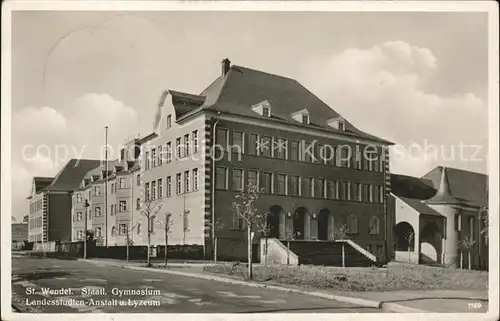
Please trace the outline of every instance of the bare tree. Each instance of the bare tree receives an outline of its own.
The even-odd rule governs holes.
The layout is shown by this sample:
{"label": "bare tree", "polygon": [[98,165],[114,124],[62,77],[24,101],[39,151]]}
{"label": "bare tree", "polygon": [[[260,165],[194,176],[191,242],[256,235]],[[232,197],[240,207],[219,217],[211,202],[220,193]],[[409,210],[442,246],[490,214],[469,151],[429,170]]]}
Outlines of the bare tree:
{"label": "bare tree", "polygon": [[147,222],[147,248],[148,246],[147,253],[147,266],[150,267],[152,266],[151,261],[151,235],[154,230],[155,219],[158,214],[161,210],[162,204],[157,202],[153,200],[145,200],[141,205],[140,211],[141,215],[143,215]]}
{"label": "bare tree", "polygon": [[136,228],[138,224],[136,224],[132,226],[130,226],[129,221],[126,221],[125,231],[126,235],[126,261],[129,262],[130,252],[130,245],[134,244],[133,243],[130,237],[130,232],[131,232]]}
{"label": "bare tree", "polygon": [[348,229],[346,224],[341,224],[338,228],[334,230],[333,235],[334,240],[339,240],[343,242],[341,242],[342,252],[342,267],[345,267],[345,242],[343,241],[347,240]]}
{"label": "bare tree", "polygon": [[236,196],[233,202],[233,209],[239,217],[243,219],[247,227],[248,251],[248,278],[250,281],[253,277],[252,264],[252,241],[255,232],[260,232],[266,223],[266,218],[267,212],[260,212],[255,203],[260,197],[263,191],[259,186],[250,183]]}
{"label": "bare tree", "polygon": [[[264,266],[267,267],[268,245],[268,238],[270,231],[270,227],[267,223],[267,219],[265,225],[264,223],[261,229],[261,234],[263,238],[264,236],[265,241],[264,248]],[[266,216],[266,217],[271,213],[267,213]]]}
{"label": "bare tree", "polygon": [[168,242],[168,236],[171,232],[171,229],[173,225],[172,214],[168,212],[163,213],[165,214],[157,218],[157,222],[160,227],[164,230],[165,242],[165,243],[164,266],[167,267],[167,262]]}
{"label": "bare tree", "polygon": [[461,247],[460,254],[460,269],[464,268],[463,267],[463,252],[467,252],[468,256],[468,268],[470,271],[472,267],[471,260],[471,256],[472,248],[474,247],[475,241],[471,235],[468,236],[466,236],[460,241],[459,242],[459,246]]}
{"label": "bare tree", "polygon": [[488,206],[483,206],[480,210],[480,220],[482,221],[483,225],[483,227],[480,232],[486,239],[488,239],[489,233],[489,215]]}
{"label": "bare tree", "polygon": [[408,262],[410,265],[411,261],[411,252],[412,244],[414,241],[414,233],[413,231],[409,231],[405,238],[408,242]]}

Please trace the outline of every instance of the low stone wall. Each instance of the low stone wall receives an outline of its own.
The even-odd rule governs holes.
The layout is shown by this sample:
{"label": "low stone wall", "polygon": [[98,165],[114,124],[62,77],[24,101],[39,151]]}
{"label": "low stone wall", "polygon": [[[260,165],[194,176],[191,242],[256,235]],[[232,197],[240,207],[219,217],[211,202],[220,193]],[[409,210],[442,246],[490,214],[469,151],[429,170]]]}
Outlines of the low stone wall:
{"label": "low stone wall", "polygon": [[419,256],[417,252],[413,251],[407,252],[409,251],[395,251],[395,261],[402,262],[404,262],[414,264],[418,264],[419,262]]}

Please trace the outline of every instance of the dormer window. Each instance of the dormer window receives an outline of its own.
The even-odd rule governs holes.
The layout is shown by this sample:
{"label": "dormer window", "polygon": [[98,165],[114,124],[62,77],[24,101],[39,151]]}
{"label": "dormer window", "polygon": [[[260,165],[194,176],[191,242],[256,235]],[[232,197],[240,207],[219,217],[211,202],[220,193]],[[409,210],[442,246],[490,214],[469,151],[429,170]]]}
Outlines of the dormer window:
{"label": "dormer window", "polygon": [[259,103],[251,107],[253,111],[264,117],[271,117],[271,106],[267,100],[264,101]]}
{"label": "dormer window", "polygon": [[303,124],[310,124],[310,115],[307,109],[303,109],[293,113],[292,116],[292,117],[294,120]]}
{"label": "dormer window", "polygon": [[345,120],[340,117],[336,117],[338,118],[334,118],[327,120],[327,124],[331,127],[337,130],[341,131],[345,131]]}

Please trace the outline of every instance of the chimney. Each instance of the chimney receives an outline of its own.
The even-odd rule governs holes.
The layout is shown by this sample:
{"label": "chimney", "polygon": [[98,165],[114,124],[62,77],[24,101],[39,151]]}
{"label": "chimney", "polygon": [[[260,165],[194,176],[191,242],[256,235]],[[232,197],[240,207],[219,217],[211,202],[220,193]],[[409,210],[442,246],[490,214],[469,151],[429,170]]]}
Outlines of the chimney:
{"label": "chimney", "polygon": [[222,76],[225,76],[227,73],[229,71],[231,62],[230,61],[228,58],[224,58],[221,63],[222,71]]}

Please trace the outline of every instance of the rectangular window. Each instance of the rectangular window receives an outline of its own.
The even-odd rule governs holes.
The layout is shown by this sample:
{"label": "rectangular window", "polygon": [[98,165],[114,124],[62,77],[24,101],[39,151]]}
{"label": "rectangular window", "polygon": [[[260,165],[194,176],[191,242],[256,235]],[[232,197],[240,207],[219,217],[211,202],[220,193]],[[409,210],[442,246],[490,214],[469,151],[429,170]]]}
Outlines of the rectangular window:
{"label": "rectangular window", "polygon": [[82,196],[79,192],[77,195],[77,202],[80,203],[82,202]]}
{"label": "rectangular window", "polygon": [[115,193],[115,184],[113,183],[111,183],[110,188],[110,193],[113,194]]}
{"label": "rectangular window", "polygon": [[286,190],[287,182],[287,178],[286,174],[277,174],[276,177],[276,187],[275,185],[276,190],[276,194],[282,195],[286,195],[287,193],[287,188]]}
{"label": "rectangular window", "polygon": [[232,152],[241,153],[245,152],[244,151],[244,132],[240,131],[233,131],[233,142],[232,147],[235,149],[232,149]]}
{"label": "rectangular window", "polygon": [[216,135],[216,144],[220,146],[219,149],[220,147],[223,151],[227,150],[228,144],[228,130],[224,128],[217,128]]}
{"label": "rectangular window", "polygon": [[176,158],[182,158],[182,152],[181,139],[182,138],[178,137],[176,139],[176,154],[177,152]]}
{"label": "rectangular window", "polygon": [[144,156],[145,162],[144,160],[145,166],[145,168],[147,171],[150,167],[150,156],[149,151],[146,151],[145,154],[145,158]]}
{"label": "rectangular window", "polygon": [[186,156],[190,155],[190,151],[189,138],[189,134],[185,134],[184,137],[184,156]]}
{"label": "rectangular window", "polygon": [[382,185],[378,185],[377,187],[378,193],[378,197],[379,197],[378,199],[379,203],[384,203],[385,195],[384,190]]}
{"label": "rectangular window", "polygon": [[125,189],[126,187],[126,182],[125,178],[120,178],[119,182],[120,186],[120,189]]}
{"label": "rectangular window", "polygon": [[199,184],[198,169],[196,168],[192,170],[193,172],[193,190],[197,191],[199,188]]}
{"label": "rectangular window", "polygon": [[146,201],[149,201],[150,199],[150,183],[146,183],[145,186],[145,197]]}
{"label": "rectangular window", "polygon": [[248,170],[248,184],[250,184],[254,186],[259,186],[259,171],[253,170]]}
{"label": "rectangular window", "polygon": [[185,171],[184,174],[184,192],[189,192],[190,190],[190,174],[189,176],[190,172],[189,171]]}
{"label": "rectangular window", "polygon": [[378,153],[374,152],[372,155],[373,170],[376,172],[378,172],[380,171],[379,167],[380,161],[380,155]]}
{"label": "rectangular window", "polygon": [[166,162],[168,163],[172,161],[172,146],[171,142],[167,142],[166,145]]}
{"label": "rectangular window", "polygon": [[304,177],[302,181],[302,196],[308,197],[312,197],[313,195],[313,178],[309,177]]}
{"label": "rectangular window", "polygon": [[223,167],[217,167],[216,170],[216,188],[218,189],[222,189],[227,190],[227,179],[228,181],[227,174],[227,168]]}
{"label": "rectangular window", "polygon": [[157,166],[157,161],[156,148],[153,148],[151,152],[152,164],[152,166],[153,168]]}
{"label": "rectangular window", "polygon": [[101,209],[100,207],[95,207],[95,216],[97,217],[102,216]]}
{"label": "rectangular window", "polygon": [[327,184],[326,179],[322,178],[320,178],[316,181],[318,182],[317,186],[318,186],[317,190],[317,194],[315,196],[322,198],[327,198]]}
{"label": "rectangular window", "polygon": [[151,184],[151,200],[155,200],[157,195],[156,194],[157,190],[156,189],[156,181],[152,181]]}
{"label": "rectangular window", "polygon": [[141,185],[141,176],[139,173],[136,177],[136,185],[139,186]]}
{"label": "rectangular window", "polygon": [[120,200],[122,201],[119,201],[120,212],[124,212],[127,211],[127,205],[125,200]]}
{"label": "rectangular window", "polygon": [[313,162],[312,155],[310,154],[314,153],[312,151],[312,147],[313,149],[312,143],[304,141],[303,142],[303,147],[302,160],[309,163]]}
{"label": "rectangular window", "polygon": [[374,216],[370,218],[369,225],[369,234],[372,235],[378,235],[379,233],[379,227],[380,223],[378,217]]}
{"label": "rectangular window", "polygon": [[270,107],[264,106],[262,108],[263,116],[266,117],[270,117]]}
{"label": "rectangular window", "polygon": [[232,174],[232,184],[233,190],[235,190],[239,191],[243,190],[243,170],[241,169],[233,169]]}
{"label": "rectangular window", "polygon": [[141,200],[142,199],[138,198],[136,200],[136,208],[138,211],[141,207]]}
{"label": "rectangular window", "polygon": [[94,189],[94,195],[96,196],[100,196],[101,194],[100,188],[99,186],[95,186]]}
{"label": "rectangular window", "polygon": [[262,183],[261,187],[264,189],[264,193],[272,194],[273,192],[272,183],[272,178],[273,174],[269,172],[264,172],[262,175]]}
{"label": "rectangular window", "polygon": [[112,203],[110,206],[110,215],[112,216],[114,213],[114,206]]}
{"label": "rectangular window", "polygon": [[385,167],[384,156],[382,155],[380,155],[379,160],[379,172],[383,172],[385,171]]}
{"label": "rectangular window", "polygon": [[119,234],[122,235],[126,235],[127,233],[127,231],[126,224],[119,224]]}
{"label": "rectangular window", "polygon": [[362,169],[362,150],[361,152],[362,147],[358,145],[356,148],[355,161],[355,168],[358,169]]}
{"label": "rectangular window", "polygon": [[291,176],[290,184],[291,188],[291,193],[289,193],[293,196],[300,196],[300,177],[298,176]]}
{"label": "rectangular window", "polygon": [[172,115],[167,115],[167,122],[166,120],[167,124],[166,125],[167,129],[168,129],[172,127]]}
{"label": "rectangular window", "polygon": [[160,177],[160,179],[158,179],[158,198],[163,198],[163,181]]}
{"label": "rectangular window", "polygon": [[373,194],[373,186],[370,184],[369,183],[367,188],[368,190],[368,202],[372,202],[374,201]]}
{"label": "rectangular window", "polygon": [[197,130],[196,130],[192,132],[192,139],[193,149],[193,153],[197,153],[199,149],[198,132]]}
{"label": "rectangular window", "polygon": [[341,183],[341,195],[340,199],[343,200],[349,200],[348,196],[349,192],[349,187],[348,182],[344,181],[342,182]]}
{"label": "rectangular window", "polygon": [[469,236],[472,238],[476,237],[475,236],[475,232],[474,234],[475,228],[475,221],[473,216],[470,216],[469,219]]}
{"label": "rectangular window", "polygon": [[82,218],[82,212],[77,212],[77,221],[81,220]]}
{"label": "rectangular window", "polygon": [[[95,233],[94,233],[96,238],[100,238],[102,234],[101,231],[101,227],[96,227],[95,229]],[[82,232],[81,230],[80,232]]]}
{"label": "rectangular window", "polygon": [[362,192],[362,187],[360,183],[355,182],[354,185],[354,197],[356,201],[360,201],[364,200],[362,198],[363,193]]}
{"label": "rectangular window", "polygon": [[282,138],[278,138],[277,140],[276,151],[276,157],[282,159],[287,159],[288,143],[287,139]]}
{"label": "rectangular window", "polygon": [[167,195],[166,195],[167,197],[171,197],[172,193],[172,181],[171,176],[168,176],[166,180],[166,187]]}
{"label": "rectangular window", "polygon": [[242,217],[235,211],[233,211],[232,224],[232,229],[237,230],[242,230],[243,228],[243,222],[244,222]]}
{"label": "rectangular window", "polygon": [[305,114],[302,114],[302,123],[305,124],[309,124],[309,115]]}
{"label": "rectangular window", "polygon": [[272,142],[272,137],[268,136],[264,136],[261,140],[260,151],[260,155],[264,156],[265,157],[272,157],[272,147],[273,149]]}
{"label": "rectangular window", "polygon": [[334,181],[328,181],[328,198],[331,199],[336,199],[336,185]]}
{"label": "rectangular window", "polygon": [[358,233],[358,220],[356,216],[352,214],[348,216],[347,221],[347,233],[354,234]]}
{"label": "rectangular window", "polygon": [[182,189],[181,173],[177,173],[176,176],[176,194],[181,194],[182,190],[181,187]]}
{"label": "rectangular window", "polygon": [[258,150],[257,146],[258,144],[259,138],[258,134],[249,133],[249,137],[248,150],[248,154],[253,155],[258,155]]}
{"label": "rectangular window", "polygon": [[163,156],[164,158],[163,152],[162,145],[160,145],[157,147],[158,159],[158,166],[161,166],[163,163]]}

